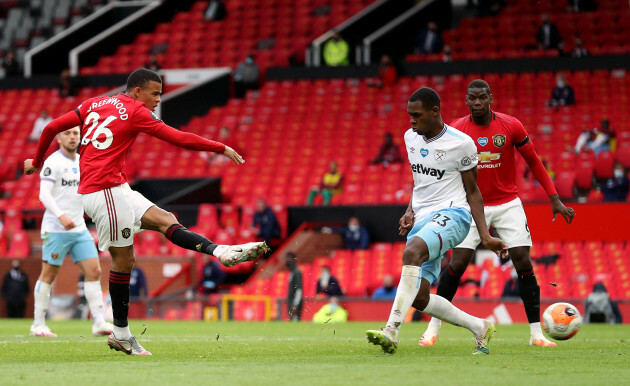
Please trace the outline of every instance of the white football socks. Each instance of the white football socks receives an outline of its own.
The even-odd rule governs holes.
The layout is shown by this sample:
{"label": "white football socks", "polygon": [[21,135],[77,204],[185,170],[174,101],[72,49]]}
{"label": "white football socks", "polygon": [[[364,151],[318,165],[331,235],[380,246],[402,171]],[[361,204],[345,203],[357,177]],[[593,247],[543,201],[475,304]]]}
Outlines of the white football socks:
{"label": "white football socks", "polygon": [[439,318],[433,317],[432,317],[429,323],[429,327],[430,326],[435,328],[436,327],[439,329],[441,326],[441,321]]}
{"label": "white football socks", "polygon": [[539,322],[534,322],[536,323],[531,323],[529,324],[531,337],[535,339],[544,338],[541,327],[541,323]]}
{"label": "white football socks", "polygon": [[124,340],[128,340],[132,336],[130,331],[129,326],[123,327],[119,327],[114,325],[113,330],[114,336],[118,339]]}
{"label": "white football socks", "polygon": [[84,281],[84,292],[89,306],[93,321],[93,325],[99,325],[104,322],[103,309],[104,309],[103,302],[103,298],[100,280],[95,281]]}
{"label": "white football socks", "polygon": [[33,325],[41,326],[45,325],[45,318],[48,308],[50,301],[51,285],[38,280],[36,283],[34,291],[34,320]]}
{"label": "white football socks", "polygon": [[426,307],[422,312],[454,325],[465,327],[476,335],[480,333],[484,328],[484,324],[482,319],[470,315],[459,309],[447,300],[439,295],[431,294],[429,301]]}
{"label": "white football socks", "polygon": [[396,294],[395,298],[386,327],[394,334],[394,338],[396,339],[401,326],[407,313],[411,307],[419,291],[421,278],[421,267],[418,266],[404,265],[402,269],[400,282]]}

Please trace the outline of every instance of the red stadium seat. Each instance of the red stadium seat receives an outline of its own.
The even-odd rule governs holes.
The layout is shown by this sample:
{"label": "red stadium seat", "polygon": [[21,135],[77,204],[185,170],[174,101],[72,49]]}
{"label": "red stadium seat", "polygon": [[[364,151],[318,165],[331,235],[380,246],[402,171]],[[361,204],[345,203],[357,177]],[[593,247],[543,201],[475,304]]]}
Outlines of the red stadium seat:
{"label": "red stadium seat", "polygon": [[16,230],[12,233],[10,245],[7,253],[7,257],[12,258],[27,258],[30,254],[30,243],[27,232],[23,230]]}
{"label": "red stadium seat", "polygon": [[614,157],[612,153],[608,151],[602,151],[596,156],[595,167],[595,176],[599,179],[604,179],[611,178],[613,175]]}

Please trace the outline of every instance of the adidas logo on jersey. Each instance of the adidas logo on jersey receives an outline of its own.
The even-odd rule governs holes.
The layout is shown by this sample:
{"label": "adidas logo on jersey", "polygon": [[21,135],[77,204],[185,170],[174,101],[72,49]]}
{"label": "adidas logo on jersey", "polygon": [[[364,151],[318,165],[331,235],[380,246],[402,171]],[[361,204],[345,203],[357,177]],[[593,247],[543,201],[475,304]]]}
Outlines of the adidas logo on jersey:
{"label": "adidas logo on jersey", "polygon": [[445,170],[443,170],[432,168],[426,167],[426,168],[421,164],[411,164],[411,168],[414,173],[416,173],[433,176],[437,177],[437,180],[441,180],[445,173]]}

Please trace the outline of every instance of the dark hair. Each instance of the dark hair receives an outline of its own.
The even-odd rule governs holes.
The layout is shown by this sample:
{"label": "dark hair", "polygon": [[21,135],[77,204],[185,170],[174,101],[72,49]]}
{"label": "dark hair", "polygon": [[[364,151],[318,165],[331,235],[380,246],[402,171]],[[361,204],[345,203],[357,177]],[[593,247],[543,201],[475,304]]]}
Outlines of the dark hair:
{"label": "dark hair", "polygon": [[468,84],[467,90],[473,88],[479,88],[484,89],[484,87],[489,95],[491,93],[489,84],[485,81],[481,79],[475,79]]}
{"label": "dark hair", "polygon": [[420,101],[424,108],[428,110],[436,106],[440,109],[441,107],[440,102],[440,98],[437,92],[430,88],[426,87],[422,87],[416,91],[410,96],[409,101],[410,102]]}
{"label": "dark hair", "polygon": [[137,87],[143,88],[150,81],[154,81],[161,84],[162,80],[160,76],[155,72],[145,68],[141,68],[132,72],[129,76],[127,82],[127,91],[130,91]]}

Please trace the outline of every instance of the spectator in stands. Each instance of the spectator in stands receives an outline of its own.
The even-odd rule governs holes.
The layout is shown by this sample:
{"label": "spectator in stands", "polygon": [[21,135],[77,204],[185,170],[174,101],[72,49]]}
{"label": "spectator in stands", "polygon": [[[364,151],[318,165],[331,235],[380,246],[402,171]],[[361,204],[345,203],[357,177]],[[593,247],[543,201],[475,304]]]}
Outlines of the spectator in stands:
{"label": "spectator in stands", "polygon": [[151,55],[148,62],[146,63],[144,67],[155,72],[160,72],[161,68],[160,64],[158,63],[158,59],[156,55]]}
{"label": "spectator in stands", "polygon": [[271,245],[273,239],[277,239],[281,237],[281,229],[277,219],[273,211],[267,204],[264,198],[258,198],[256,204],[257,209],[254,215],[252,225],[253,231],[259,241],[265,240],[269,246]]}
{"label": "spectator in stands", "polygon": [[303,280],[302,273],[297,266],[297,256],[292,252],[288,252],[285,256],[285,264],[290,273],[288,280],[288,293],[287,298],[288,314],[291,321],[301,321],[301,316],[303,304]]}
{"label": "spectator in stands", "polygon": [[345,66],[349,66],[349,46],[347,42],[342,38],[338,31],[334,31],[332,38],[327,41],[324,45],[323,50],[323,59],[326,65],[332,67]]}
{"label": "spectator in stands", "polygon": [[368,86],[373,87],[378,87],[380,88],[392,86],[396,83],[398,74],[397,70],[391,59],[388,55],[383,55],[380,62],[376,79],[368,82]]}
{"label": "spectator in stands", "polygon": [[47,110],[43,109],[40,113],[40,115],[35,121],[31,132],[28,137],[29,141],[33,141],[37,142],[43,131],[46,125],[52,121],[52,119],[49,115]]}
{"label": "spectator in stands", "polygon": [[451,46],[449,45],[445,45],[443,51],[442,62],[447,63],[451,62],[453,61],[452,50]]}
{"label": "spectator in stands", "polygon": [[29,293],[29,287],[27,274],[20,268],[21,263],[17,259],[12,261],[10,271],[5,276],[2,284],[1,295],[6,299],[7,311],[7,316],[10,318],[24,318],[26,303],[26,298]]}
{"label": "spectator in stands", "polygon": [[620,162],[616,162],[613,171],[614,175],[601,184],[600,189],[604,195],[603,200],[607,202],[621,202],[626,201],[630,188],[630,181],[624,167]]}
{"label": "spectator in stands", "polygon": [[316,295],[320,296],[324,295],[329,297],[334,296],[343,296],[343,294],[338,281],[335,277],[331,275],[330,267],[326,266],[321,266],[320,277],[317,282]]}
{"label": "spectator in stands", "polygon": [[318,311],[314,314],[313,318],[313,322],[322,324],[327,323],[343,323],[347,322],[348,318],[348,313],[339,303],[339,299],[335,296],[331,296],[329,299],[329,303],[325,305]]}
{"label": "spectator in stands", "polygon": [[255,90],[259,88],[259,84],[260,70],[254,59],[254,55],[250,52],[244,61],[238,64],[236,69],[234,72],[233,77],[235,85],[235,89],[236,97],[243,98],[248,90]]}
{"label": "spectator in stands", "polygon": [[402,158],[399,146],[393,142],[393,135],[389,132],[385,134],[384,141],[379,150],[379,152],[375,159],[371,161],[374,164],[381,164],[386,167],[392,163],[398,163],[402,162]]}
{"label": "spectator in stands", "polygon": [[307,205],[312,205],[318,194],[321,194],[323,199],[323,205],[329,205],[332,196],[341,193],[343,184],[343,176],[339,170],[336,162],[332,160],[329,164],[329,171],[323,175],[320,185],[312,188],[307,199]]}
{"label": "spectator in stands", "polygon": [[541,21],[542,23],[538,30],[537,35],[538,49],[556,49],[560,48],[561,37],[558,29],[555,24],[551,23],[549,14],[545,13],[541,15]]}
{"label": "spectator in stands", "polygon": [[225,19],[227,15],[226,7],[222,0],[210,0],[209,4],[204,13],[204,19],[207,21],[219,21]]}
{"label": "spectator in stands", "polygon": [[200,292],[203,294],[209,294],[217,292],[218,288],[217,287],[224,282],[225,282],[227,275],[222,269],[219,263],[212,257],[206,255],[206,263],[202,269],[202,276],[199,282]]}
{"label": "spectator in stands", "polygon": [[589,54],[587,49],[583,47],[583,42],[581,38],[577,37],[575,39],[575,46],[571,52],[571,56],[575,58],[579,58],[588,56]]}
{"label": "spectator in stands", "polygon": [[76,82],[74,78],[70,76],[70,73],[68,69],[63,69],[60,75],[60,82],[58,88],[59,92],[59,96],[63,97],[76,96],[77,94],[76,86]]}
{"label": "spectator in stands", "polygon": [[622,322],[620,312],[617,304],[611,300],[606,288],[603,283],[596,283],[591,294],[589,294],[585,302],[584,321],[586,323],[608,323],[613,324]]}
{"label": "spectator in stands", "polygon": [[148,291],[146,277],[142,269],[136,264],[131,272],[130,281],[130,300],[134,301],[139,300],[145,299],[148,295]]}
{"label": "spectator in stands", "polygon": [[506,281],[501,297],[504,298],[520,298],[520,292],[518,282],[518,276],[516,271],[513,267],[511,273],[511,278]]}
{"label": "spectator in stands", "polygon": [[372,296],[372,299],[377,300],[394,299],[398,288],[394,286],[394,280],[392,275],[387,274],[383,278],[383,285],[375,290]]}
{"label": "spectator in stands", "polygon": [[597,2],[594,0],[568,0],[567,5],[567,10],[570,14],[570,12],[586,12],[595,11],[597,8]]}
{"label": "spectator in stands", "polygon": [[609,145],[610,139],[615,137],[615,131],[610,128],[610,123],[607,117],[603,117],[601,120],[600,128],[587,129],[583,130],[577,140],[575,148],[575,153],[578,155],[585,146],[592,150],[596,154],[600,151],[609,149]]}
{"label": "spectator in stands", "polygon": [[438,24],[434,21],[428,21],[426,28],[421,29],[418,34],[416,39],[416,43],[415,52],[419,54],[433,54],[441,52],[443,48],[443,40],[442,33],[439,29]]}
{"label": "spectator in stands", "polygon": [[573,88],[567,84],[566,77],[564,74],[560,73],[556,77],[556,86],[552,91],[552,97],[548,104],[551,107],[555,107],[575,105],[575,96]]}
{"label": "spectator in stands", "polygon": [[345,239],[345,249],[353,250],[362,249],[367,249],[370,243],[369,234],[366,228],[361,225],[359,219],[356,217],[351,217],[348,222],[348,225],[343,227],[323,227],[321,232],[329,234],[334,232],[343,235]]}
{"label": "spectator in stands", "polygon": [[2,67],[7,78],[16,76],[20,75],[20,71],[18,62],[13,51],[8,51],[5,55],[2,61]]}

